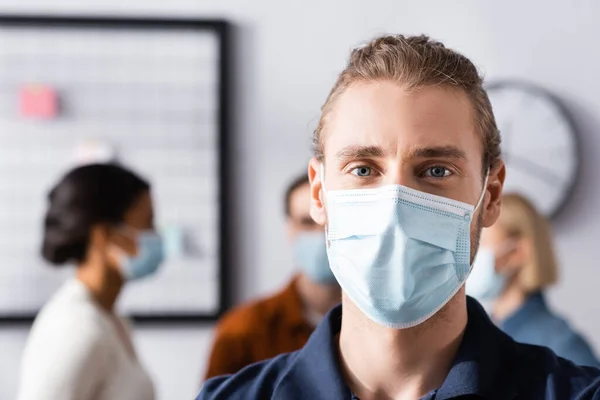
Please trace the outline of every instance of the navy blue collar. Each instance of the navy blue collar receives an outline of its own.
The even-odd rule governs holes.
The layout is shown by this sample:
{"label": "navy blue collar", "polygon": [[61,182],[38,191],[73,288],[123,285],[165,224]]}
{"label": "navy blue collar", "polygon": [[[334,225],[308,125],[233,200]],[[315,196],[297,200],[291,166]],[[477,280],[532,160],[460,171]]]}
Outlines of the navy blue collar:
{"label": "navy blue collar", "polygon": [[524,326],[527,326],[530,321],[532,316],[542,313],[548,313],[549,311],[547,304],[543,295],[541,292],[537,292],[530,295],[522,306],[515,312],[500,323],[501,329],[506,332],[515,332]]}
{"label": "navy blue collar", "polygon": [[[515,343],[492,323],[483,309],[475,300],[467,298],[468,322],[462,342],[447,378],[437,392],[435,399],[440,400],[469,395],[479,395],[485,398],[508,400],[516,396],[516,380],[511,367],[515,353]],[[301,392],[309,398],[351,399],[351,393],[342,376],[338,355],[336,338],[341,329],[342,307],[338,306],[330,311],[324,320],[317,328],[303,349],[296,353],[295,357],[288,370],[276,389],[280,394]]]}

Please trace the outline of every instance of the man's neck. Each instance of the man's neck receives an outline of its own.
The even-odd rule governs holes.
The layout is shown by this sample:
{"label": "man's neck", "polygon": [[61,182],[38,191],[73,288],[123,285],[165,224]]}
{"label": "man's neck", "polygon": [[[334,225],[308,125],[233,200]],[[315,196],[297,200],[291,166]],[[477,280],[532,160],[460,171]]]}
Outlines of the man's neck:
{"label": "man's neck", "polygon": [[389,400],[418,399],[441,386],[447,375],[460,345],[467,321],[466,299],[462,288],[457,295],[432,318],[415,327],[407,329],[393,329],[384,327],[371,321],[344,295],[342,324],[339,340],[339,346],[342,369],[349,387],[362,400]]}
{"label": "man's neck", "polygon": [[296,283],[296,288],[304,306],[311,313],[322,316],[326,314],[330,309],[340,303],[341,299],[341,290],[337,284],[321,284],[314,282],[304,274],[299,274]]}

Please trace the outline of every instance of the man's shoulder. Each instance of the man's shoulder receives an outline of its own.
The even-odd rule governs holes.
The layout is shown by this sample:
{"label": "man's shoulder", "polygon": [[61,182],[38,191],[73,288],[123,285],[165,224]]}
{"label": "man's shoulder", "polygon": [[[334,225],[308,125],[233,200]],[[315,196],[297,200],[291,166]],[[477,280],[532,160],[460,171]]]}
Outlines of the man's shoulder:
{"label": "man's shoulder", "polygon": [[213,378],[205,382],[196,400],[245,399],[263,399],[270,398],[286,374],[290,366],[296,357],[298,352],[294,352],[281,355],[269,360],[250,365],[235,374]]}
{"label": "man's shoulder", "polygon": [[519,394],[533,398],[541,393],[559,399],[576,399],[580,400],[589,399],[600,399],[600,369],[575,365],[574,363],[558,356],[551,350],[545,347],[519,343],[515,342],[515,354],[513,375],[517,377]]}

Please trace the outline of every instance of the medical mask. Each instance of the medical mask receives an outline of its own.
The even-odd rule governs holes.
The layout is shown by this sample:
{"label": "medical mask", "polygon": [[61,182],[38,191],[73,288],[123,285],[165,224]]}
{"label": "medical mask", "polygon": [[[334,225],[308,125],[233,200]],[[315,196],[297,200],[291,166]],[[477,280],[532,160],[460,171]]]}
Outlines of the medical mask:
{"label": "medical mask", "polygon": [[509,277],[496,271],[495,264],[496,257],[502,257],[507,254],[515,248],[515,243],[511,242],[501,248],[500,252],[494,252],[493,249],[481,246],[473,263],[473,269],[466,283],[466,293],[471,296],[483,302],[496,300],[501,295],[505,287]]}
{"label": "medical mask", "polygon": [[331,271],[328,260],[325,235],[321,232],[299,232],[292,244],[293,250],[293,255],[295,263],[312,281],[322,284],[331,284],[336,282],[335,277]]}
{"label": "medical mask", "polygon": [[[119,264],[123,277],[127,280],[136,280],[154,274],[158,269],[164,259],[164,248],[163,241],[160,235],[153,231],[149,230],[144,230],[130,236],[134,239],[137,245],[137,254],[133,256],[127,254],[121,250],[118,253]],[[129,232],[133,229],[128,229]]]}
{"label": "medical mask", "polygon": [[483,200],[487,183],[487,174],[481,194],[476,206],[419,191],[400,185],[394,185],[371,189],[345,190],[325,190],[323,168],[321,172],[328,222],[326,233],[328,243],[327,248],[331,269],[345,293],[364,314],[378,324],[392,328],[409,328],[424,322],[438,312],[461,288],[470,273],[470,228],[474,214]]}

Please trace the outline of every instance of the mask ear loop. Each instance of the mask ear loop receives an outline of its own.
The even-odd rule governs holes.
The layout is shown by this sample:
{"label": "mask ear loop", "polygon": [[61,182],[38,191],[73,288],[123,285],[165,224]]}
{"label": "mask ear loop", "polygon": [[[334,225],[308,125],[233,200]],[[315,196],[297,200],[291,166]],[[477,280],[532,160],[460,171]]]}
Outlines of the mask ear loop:
{"label": "mask ear loop", "polygon": [[489,167],[486,171],[486,173],[484,181],[483,188],[477,203],[474,209],[474,212],[476,212],[483,202],[485,195],[487,187],[487,185],[489,177],[490,170]]}
{"label": "mask ear loop", "polygon": [[139,234],[139,230],[130,226],[125,224],[121,224],[119,227],[119,231],[124,235],[126,236],[135,242],[136,241]]}
{"label": "mask ear loop", "polygon": [[[486,171],[486,173],[484,181],[483,188],[478,201],[475,207],[473,212],[473,216],[478,209],[482,203],[485,197],[486,190],[489,177],[490,169],[489,167]],[[473,263],[471,263],[467,277],[469,276],[473,268]],[[466,278],[465,281],[466,283]]]}
{"label": "mask ear loop", "polygon": [[324,193],[326,191],[325,184],[325,176],[324,165],[325,164],[321,163],[320,168],[320,174],[322,189]]}
{"label": "mask ear loop", "polygon": [[[325,176],[324,165],[322,162],[320,166],[320,170],[321,186],[322,186],[321,191],[322,197],[321,199],[323,208],[325,203],[324,199],[326,191],[325,184]],[[326,245],[329,250],[328,229],[328,223],[325,223],[324,228],[325,235],[326,239]]]}
{"label": "mask ear loop", "polygon": [[[129,255],[125,250],[114,244],[110,244],[108,252],[109,252],[110,256],[116,260],[121,273],[126,273],[123,270],[123,262]],[[139,230],[130,226],[126,224],[120,224],[117,229],[123,235],[133,241],[137,249],[139,249],[138,239],[139,235]]]}

